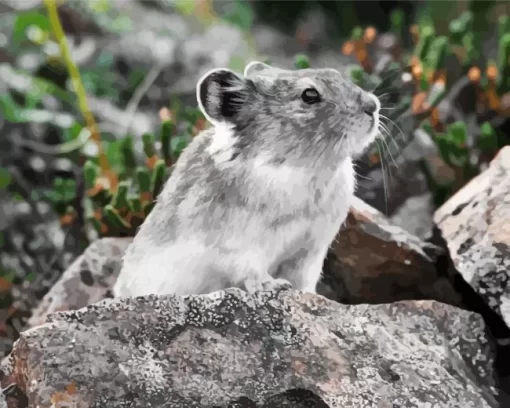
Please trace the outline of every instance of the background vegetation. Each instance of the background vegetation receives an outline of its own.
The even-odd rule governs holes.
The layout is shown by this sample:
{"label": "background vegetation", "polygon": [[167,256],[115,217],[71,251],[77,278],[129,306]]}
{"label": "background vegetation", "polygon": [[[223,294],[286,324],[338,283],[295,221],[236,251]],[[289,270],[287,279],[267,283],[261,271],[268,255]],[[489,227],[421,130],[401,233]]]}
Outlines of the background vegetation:
{"label": "background vegetation", "polygon": [[[261,51],[260,26],[269,26],[285,39],[289,64],[301,69],[315,64],[315,56],[325,52],[342,57],[354,82],[380,96],[384,106],[386,134],[360,162],[361,173],[381,168],[384,183],[406,159],[402,154],[406,147],[424,136],[437,147],[437,156],[425,155],[418,160],[420,171],[424,174],[436,207],[485,167],[501,146],[508,144],[510,105],[510,27],[508,3],[493,1],[276,2],[272,1],[125,1],[123,7],[113,0],[28,1],[22,6],[14,1],[0,3],[0,272],[0,329],[7,337],[20,330],[31,309],[77,255],[92,241],[101,236],[131,236],[151,210],[153,201],[183,149],[206,124],[193,99],[175,85],[200,59],[182,64],[177,55],[174,62],[164,65],[165,57],[146,59],[143,53],[149,45],[128,41],[146,27],[171,40],[175,29],[155,20],[155,12],[173,22],[178,18],[201,33],[220,21],[240,31],[249,49],[243,55],[231,54],[230,66],[239,69],[247,62],[247,55],[270,61],[273,56]],[[391,190],[385,183],[383,196],[379,209],[387,213]],[[120,54],[103,45],[112,38],[116,39]],[[150,43],[155,39],[143,31],[138,37]],[[190,74],[188,79],[196,82],[196,75]],[[216,44],[220,51],[226,44]]]}

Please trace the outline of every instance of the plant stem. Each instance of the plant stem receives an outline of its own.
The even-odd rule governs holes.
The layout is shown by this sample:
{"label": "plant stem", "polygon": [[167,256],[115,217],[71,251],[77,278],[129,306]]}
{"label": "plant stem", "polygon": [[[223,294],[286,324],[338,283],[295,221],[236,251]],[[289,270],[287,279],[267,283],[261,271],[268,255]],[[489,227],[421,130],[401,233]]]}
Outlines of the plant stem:
{"label": "plant stem", "polygon": [[87,101],[86,92],[78,69],[72,58],[68,45],[66,37],[62,27],[57,8],[56,0],[43,0],[47,10],[49,19],[56,39],[60,48],[61,53],[72,81],[73,87],[78,99],[79,108],[86,122],[87,127],[91,134],[91,139],[96,143],[99,152],[98,156],[100,167],[105,175],[110,173],[110,167],[106,155],[105,155],[100,133]]}

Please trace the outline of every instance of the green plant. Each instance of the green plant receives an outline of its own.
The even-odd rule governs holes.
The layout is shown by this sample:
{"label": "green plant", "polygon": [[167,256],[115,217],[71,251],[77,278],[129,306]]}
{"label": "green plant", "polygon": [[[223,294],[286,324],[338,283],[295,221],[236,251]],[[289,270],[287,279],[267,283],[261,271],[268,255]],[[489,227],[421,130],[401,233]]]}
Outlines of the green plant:
{"label": "green plant", "polygon": [[[419,22],[411,27],[415,48],[403,53],[398,45],[390,51],[394,63],[402,69],[407,66],[411,67],[413,92],[410,98],[403,97],[394,110],[401,112],[407,102],[414,119],[413,128],[427,132],[437,145],[441,161],[451,170],[452,177],[438,179],[427,163],[422,163],[438,206],[480,171],[483,165],[492,158],[505,140],[489,122],[484,121],[476,134],[469,134],[467,124],[461,121],[453,123],[442,123],[437,106],[455,83],[466,80],[477,96],[475,117],[480,118],[496,115],[503,118],[510,118],[510,105],[503,100],[510,98],[510,22],[508,16],[500,16],[498,26],[498,52],[497,61],[483,61],[479,52],[481,32],[484,23],[480,17],[481,9],[486,10],[495,2],[472,2],[469,9],[450,22],[448,35],[439,35],[431,19],[423,15]],[[372,84],[381,84],[393,68],[387,69],[374,73],[371,58],[371,44],[374,40],[375,29],[371,26],[364,29],[355,27],[349,40],[343,46],[343,54],[355,56],[359,64],[349,70],[352,80],[364,88]],[[401,26],[398,13],[392,20],[397,43],[402,43]],[[461,69],[456,77],[451,74],[452,58],[456,59]],[[382,86],[386,90],[392,85],[390,81]]]}
{"label": "green plant", "polygon": [[[115,172],[116,184],[112,185],[105,175],[96,158],[87,159],[83,167],[83,177],[85,184],[86,197],[84,211],[84,216],[99,236],[132,236],[151,211],[158,195],[176,160],[184,147],[188,144],[192,137],[190,133],[177,134],[175,121],[163,117],[157,136],[147,133],[142,136],[143,152],[143,161],[136,156],[133,137],[127,136],[115,142],[114,149],[118,154],[112,157],[109,162],[109,167]],[[50,200],[61,218],[61,222],[67,225],[73,222],[81,209],[76,202],[76,183],[72,180],[56,179],[52,189],[46,193],[46,198]],[[184,126],[190,128],[197,132],[196,126]],[[196,122],[200,122],[200,116]],[[186,118],[184,124],[188,123]]]}
{"label": "green plant", "polygon": [[310,67],[310,61],[308,57],[304,54],[297,54],[294,58],[294,66],[298,69],[305,69]]}
{"label": "green plant", "polygon": [[[193,136],[206,126],[205,119],[199,110],[174,103],[171,110],[164,109],[160,112],[161,122],[157,135],[147,133],[141,137],[144,159],[140,160],[135,151],[135,138],[129,135],[118,140],[110,141],[103,139],[88,105],[85,87],[97,95],[108,89],[98,87],[98,77],[109,72],[112,61],[104,54],[98,70],[81,75],[71,56],[58,14],[55,0],[45,0],[48,18],[42,14],[24,16],[16,21],[19,30],[25,29],[35,22],[38,29],[50,35],[51,29],[60,49],[60,56],[70,75],[77,101],[72,94],[38,78],[30,77],[28,81],[13,81],[27,85],[23,91],[29,97],[25,106],[20,106],[9,93],[0,97],[0,105],[8,120],[15,123],[34,122],[42,115],[34,107],[45,91],[57,94],[63,100],[72,105],[76,102],[85,121],[85,127],[76,122],[64,130],[64,144],[52,147],[50,154],[66,154],[79,166],[83,168],[82,178],[85,185],[85,201],[78,193],[78,179],[56,178],[50,188],[43,192],[43,198],[51,203],[64,225],[71,225],[78,219],[85,219],[87,227],[92,226],[99,236],[118,236],[133,235],[152,209],[154,202],[171,170],[173,164]],[[96,145],[98,153],[88,159],[81,150],[86,143],[81,136],[84,130],[88,132],[87,138]],[[143,79],[143,73],[137,73],[134,83]],[[18,76],[27,74],[8,71],[9,76]],[[17,40],[21,42],[26,40],[24,31]],[[32,91],[39,90],[37,94]]]}

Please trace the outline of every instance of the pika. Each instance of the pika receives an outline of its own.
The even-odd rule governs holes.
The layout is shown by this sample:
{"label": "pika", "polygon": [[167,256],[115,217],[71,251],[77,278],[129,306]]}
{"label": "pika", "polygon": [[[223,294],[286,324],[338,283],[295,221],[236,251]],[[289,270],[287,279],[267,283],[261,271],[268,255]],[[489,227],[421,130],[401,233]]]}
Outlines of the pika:
{"label": "pika", "polygon": [[204,294],[230,287],[238,287],[249,292],[290,288],[315,293],[327,251],[347,215],[356,184],[353,160],[373,142],[379,130],[380,102],[376,96],[363,90],[335,69],[286,70],[255,61],[247,64],[243,76],[228,69],[215,69],[206,73],[198,82],[196,91],[198,104],[205,117],[213,126],[197,135],[181,154],[152,211],[140,228],[123,259],[123,265],[113,291],[115,296],[138,296],[150,294]]}

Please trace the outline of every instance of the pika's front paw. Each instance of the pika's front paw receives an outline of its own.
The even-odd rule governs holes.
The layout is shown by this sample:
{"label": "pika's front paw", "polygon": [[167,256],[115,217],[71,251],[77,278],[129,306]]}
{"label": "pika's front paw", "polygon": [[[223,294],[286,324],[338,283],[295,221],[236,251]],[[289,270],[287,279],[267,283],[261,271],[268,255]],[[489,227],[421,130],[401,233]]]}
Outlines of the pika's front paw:
{"label": "pika's front paw", "polygon": [[263,291],[273,291],[277,292],[279,291],[292,289],[292,286],[290,282],[284,279],[276,279],[273,278],[262,281],[249,280],[245,282],[245,287],[247,291],[251,293]]}

